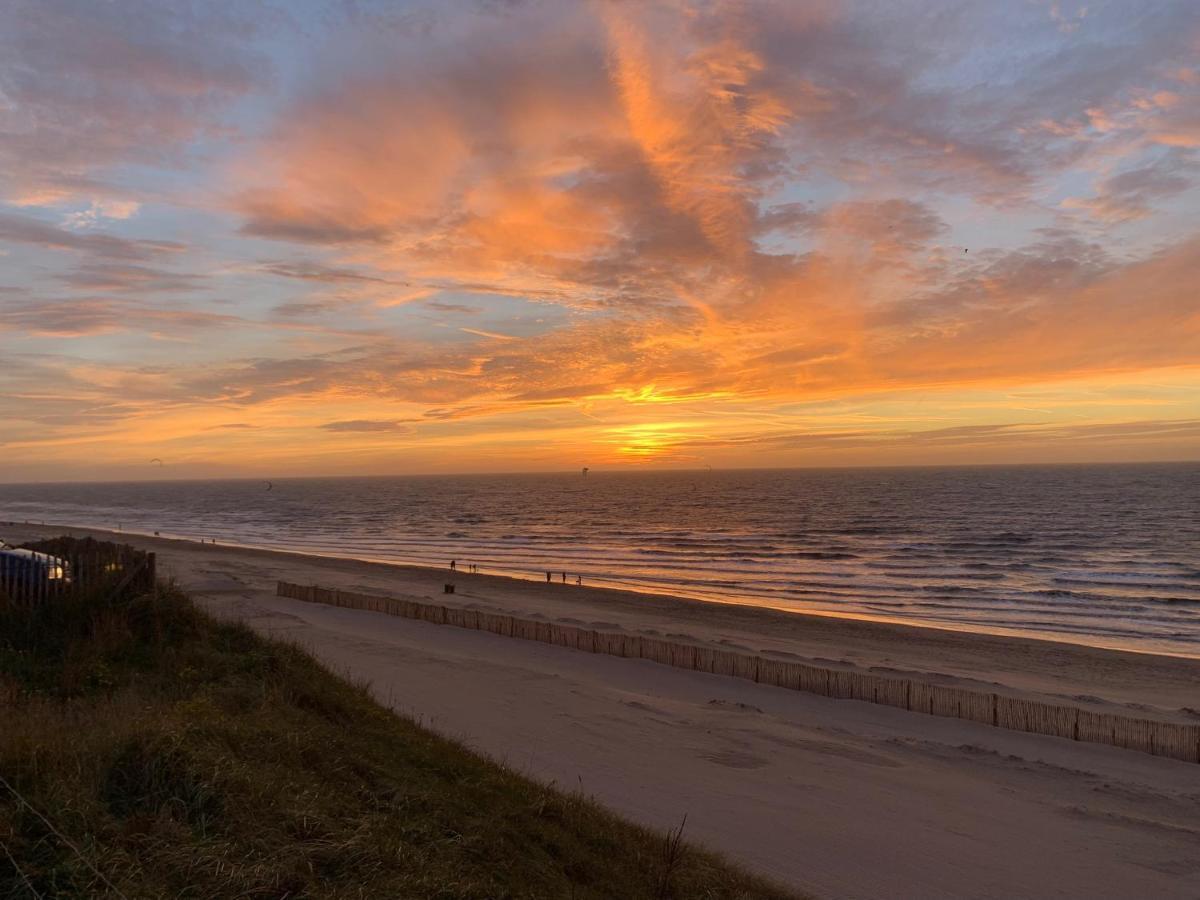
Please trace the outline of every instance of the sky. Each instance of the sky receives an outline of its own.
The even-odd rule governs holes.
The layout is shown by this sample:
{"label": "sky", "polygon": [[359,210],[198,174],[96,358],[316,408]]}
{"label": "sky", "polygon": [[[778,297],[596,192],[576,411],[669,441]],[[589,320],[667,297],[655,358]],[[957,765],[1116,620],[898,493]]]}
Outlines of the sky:
{"label": "sky", "polygon": [[336,2],[4,0],[0,23],[0,481],[434,473],[664,467],[689,468],[1185,460],[1200,457],[1200,10],[1195,0],[908,2],[904,0]]}

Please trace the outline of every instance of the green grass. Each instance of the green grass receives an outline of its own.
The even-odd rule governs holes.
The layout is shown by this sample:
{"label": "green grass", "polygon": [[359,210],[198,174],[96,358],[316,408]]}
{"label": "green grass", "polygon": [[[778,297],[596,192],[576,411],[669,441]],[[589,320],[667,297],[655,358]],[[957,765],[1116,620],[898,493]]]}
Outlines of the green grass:
{"label": "green grass", "polygon": [[0,601],[0,774],[16,793],[0,784],[0,897],[155,897],[654,898],[760,898],[792,896],[708,853],[627,822],[582,796],[558,791],[528,780],[380,707],[363,687],[340,680],[300,650],[206,616],[178,591],[166,587],[156,595],[113,600],[97,596],[33,614]]}

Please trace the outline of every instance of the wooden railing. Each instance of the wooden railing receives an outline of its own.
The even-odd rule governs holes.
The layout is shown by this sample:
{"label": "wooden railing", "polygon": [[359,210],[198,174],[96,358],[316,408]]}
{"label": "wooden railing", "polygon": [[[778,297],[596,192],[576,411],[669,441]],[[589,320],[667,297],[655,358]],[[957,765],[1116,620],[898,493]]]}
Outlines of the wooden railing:
{"label": "wooden railing", "polygon": [[25,606],[87,596],[99,591],[109,594],[136,593],[151,590],[157,581],[155,553],[141,551],[127,545],[83,539],[57,538],[21,547],[0,546],[0,595],[5,601]]}

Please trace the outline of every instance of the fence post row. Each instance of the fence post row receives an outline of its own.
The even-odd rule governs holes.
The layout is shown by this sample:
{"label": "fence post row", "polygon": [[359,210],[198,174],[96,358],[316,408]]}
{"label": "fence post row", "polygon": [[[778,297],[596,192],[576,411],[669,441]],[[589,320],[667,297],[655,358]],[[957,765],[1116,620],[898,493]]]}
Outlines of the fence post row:
{"label": "fence post row", "polygon": [[[276,591],[280,597],[359,609],[549,643],[606,655],[643,659],[675,667],[738,678],[838,699],[851,699],[902,708],[914,712],[961,719],[1002,728],[1118,747],[1200,764],[1200,725],[1151,721],[934,684],[790,662],[716,648],[685,644],[633,634],[587,630],[553,623],[404,599],[396,600],[279,581]],[[153,573],[153,553],[147,564]]]}

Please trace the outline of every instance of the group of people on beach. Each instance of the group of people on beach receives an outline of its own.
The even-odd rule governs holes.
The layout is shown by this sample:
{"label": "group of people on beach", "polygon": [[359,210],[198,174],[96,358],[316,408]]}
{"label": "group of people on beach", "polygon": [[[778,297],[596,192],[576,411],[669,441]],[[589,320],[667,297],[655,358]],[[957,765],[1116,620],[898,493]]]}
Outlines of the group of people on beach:
{"label": "group of people on beach", "polygon": [[[469,573],[478,573],[478,565],[471,563],[466,563],[466,571]],[[457,559],[451,559],[449,565],[450,571],[460,571]],[[550,571],[546,571],[545,575],[547,584],[552,582],[554,573]],[[568,583],[568,575],[564,570],[561,574],[561,582],[564,584]],[[574,583],[577,585],[582,585],[582,575],[576,575]]]}

